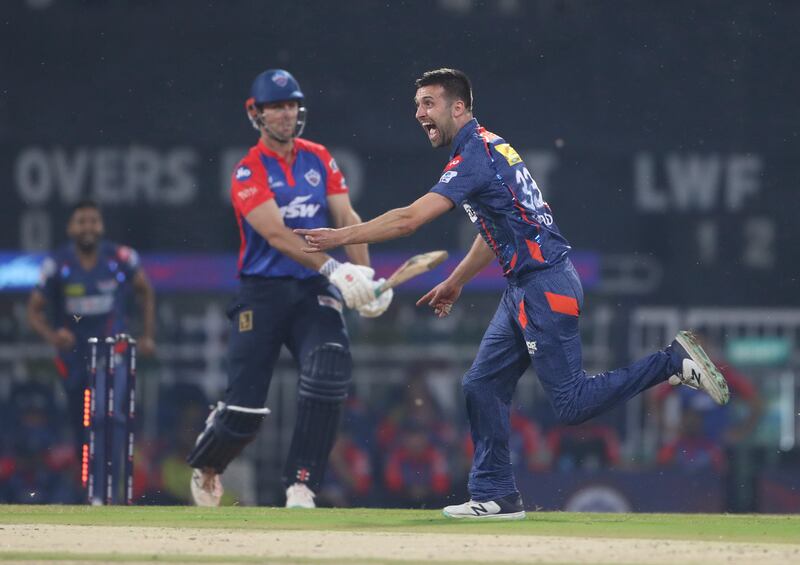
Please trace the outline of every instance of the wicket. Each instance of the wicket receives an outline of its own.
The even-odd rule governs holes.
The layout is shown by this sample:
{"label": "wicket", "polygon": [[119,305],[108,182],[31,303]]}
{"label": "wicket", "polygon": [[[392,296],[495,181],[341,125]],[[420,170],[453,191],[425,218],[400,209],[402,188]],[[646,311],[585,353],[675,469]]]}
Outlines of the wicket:
{"label": "wicket", "polygon": [[[124,480],[125,499],[127,504],[133,504],[134,437],[136,374],[136,340],[127,334],[119,334],[104,339],[104,356],[105,364],[104,378],[105,392],[105,412],[99,419],[97,412],[98,358],[100,339],[96,337],[89,338],[90,354],[88,383],[84,391],[83,422],[85,437],[82,453],[81,480],[87,494],[87,502],[94,505],[99,499],[97,495],[102,493],[104,503],[108,505],[114,504],[114,494],[119,490],[114,476],[114,458],[115,376],[117,365],[117,354],[121,354],[125,374]],[[95,467],[97,444],[97,424],[104,421],[104,461],[101,469]],[[104,475],[104,484],[100,485],[100,475]]]}

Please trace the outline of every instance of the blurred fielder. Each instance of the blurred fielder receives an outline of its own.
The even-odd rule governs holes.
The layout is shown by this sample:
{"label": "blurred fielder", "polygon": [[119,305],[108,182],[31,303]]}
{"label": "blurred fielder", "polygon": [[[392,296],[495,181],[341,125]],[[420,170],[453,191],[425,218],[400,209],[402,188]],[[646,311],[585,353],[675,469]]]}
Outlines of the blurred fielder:
{"label": "blurred fielder", "polygon": [[[27,313],[30,326],[47,342],[56,349],[56,364],[66,391],[70,423],[74,434],[79,461],[84,441],[84,392],[89,376],[89,337],[104,338],[127,332],[126,305],[131,288],[136,295],[142,319],[142,335],[137,339],[139,351],[147,357],[155,352],[155,294],[144,272],[140,267],[138,255],[132,248],[103,240],[104,224],[98,203],[85,199],[74,206],[67,224],[67,234],[71,241],[51,254],[43,261],[40,281],[29,297]],[[105,383],[100,378],[96,398],[98,415],[105,411]],[[124,394],[116,397],[120,425],[124,424],[123,407]],[[104,446],[98,442],[97,466],[103,459]],[[118,381],[116,390],[122,390],[122,381]]]}
{"label": "blurred fielder", "polygon": [[580,424],[676,374],[674,381],[705,391],[720,405],[728,401],[726,381],[688,332],[680,332],[670,345],[624,368],[590,376],[583,371],[578,323],[584,297],[580,280],[568,256],[570,247],[558,229],[551,210],[518,153],[504,139],[482,128],[473,117],[471,83],[464,73],[449,68],[426,72],[416,82],[416,117],[433,147],[452,146],[452,152],[438,182],[423,196],[407,207],[394,209],[370,221],[342,229],[295,230],[306,237],[308,252],[321,251],[342,245],[377,242],[408,235],[423,225],[459,205],[479,232],[469,252],[448,278],[423,296],[417,304],[428,303],[439,317],[447,316],[465,284],[497,257],[508,283],[496,313],[484,335],[474,363],[462,380],[475,450],[469,481],[470,501],[443,509],[446,517],[520,519],[525,517],[522,500],[517,490],[509,458],[509,405],[518,380],[531,362],[559,419],[567,424]]}
{"label": "blurred fielder", "polygon": [[190,487],[197,506],[218,506],[223,492],[220,476],[229,464],[254,438],[268,410],[264,406],[273,372],[281,347],[285,344],[300,368],[295,428],[283,474],[287,507],[312,508],[323,477],[352,375],[349,341],[342,314],[343,303],[366,317],[378,317],[389,307],[393,294],[390,290],[375,298],[375,289],[382,281],[374,281],[366,244],[350,246],[345,251],[352,262],[341,263],[324,254],[304,254],[304,241],[291,229],[351,225],[362,221],[352,208],[345,179],[325,146],[300,138],[306,119],[303,94],[292,74],[275,68],[257,76],[246,104],[247,115],[261,139],[237,165],[232,178],[231,197],[241,237],[239,260],[240,291],[228,314],[231,320],[228,359],[229,382],[224,399],[213,409],[187,461],[194,469]]}

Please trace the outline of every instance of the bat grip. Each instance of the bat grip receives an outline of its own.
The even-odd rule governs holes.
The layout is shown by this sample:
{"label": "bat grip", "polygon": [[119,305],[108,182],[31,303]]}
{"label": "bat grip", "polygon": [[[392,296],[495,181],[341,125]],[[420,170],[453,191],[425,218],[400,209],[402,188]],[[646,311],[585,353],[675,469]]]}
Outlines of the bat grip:
{"label": "bat grip", "polygon": [[377,298],[382,294],[391,288],[388,284],[388,281],[385,281],[382,283],[374,289],[375,297],[376,298]]}

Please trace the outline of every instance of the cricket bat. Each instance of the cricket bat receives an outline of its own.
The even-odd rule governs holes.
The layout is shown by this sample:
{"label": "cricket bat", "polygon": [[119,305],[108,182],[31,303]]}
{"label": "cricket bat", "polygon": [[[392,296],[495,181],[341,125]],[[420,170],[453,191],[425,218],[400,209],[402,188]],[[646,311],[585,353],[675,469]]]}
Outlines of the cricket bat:
{"label": "cricket bat", "polygon": [[448,257],[447,251],[441,250],[437,250],[413,256],[402,264],[385,282],[375,289],[376,298],[388,289],[393,288],[419,275],[431,270],[445,261]]}

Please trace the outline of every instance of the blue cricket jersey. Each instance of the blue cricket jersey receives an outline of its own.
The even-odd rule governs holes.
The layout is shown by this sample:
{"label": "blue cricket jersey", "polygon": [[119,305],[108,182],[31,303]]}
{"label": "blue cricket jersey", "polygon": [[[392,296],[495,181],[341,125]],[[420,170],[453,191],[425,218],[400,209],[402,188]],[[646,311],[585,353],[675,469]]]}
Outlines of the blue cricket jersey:
{"label": "blue cricket jersey", "polygon": [[294,145],[294,161],[290,165],[260,140],[237,165],[232,178],[231,197],[239,229],[241,242],[238,266],[239,276],[284,277],[304,279],[320,275],[317,271],[307,268],[273,248],[246,220],[246,215],[259,205],[274,198],[283,216],[284,224],[290,228],[316,228],[329,226],[327,196],[349,192],[346,182],[335,161],[325,147],[298,137]]}
{"label": "blue cricket jersey", "polygon": [[67,352],[59,352],[59,369],[63,376],[72,369],[83,371],[88,337],[102,338],[124,332],[126,328],[126,305],[132,280],[139,268],[138,254],[131,248],[102,240],[98,245],[98,257],[95,266],[87,271],[81,266],[73,243],[68,244],[54,252],[44,260],[37,288],[46,298],[54,327],[68,329],[74,333],[77,341],[74,350]]}
{"label": "blue cricket jersey", "polygon": [[446,197],[465,210],[470,220],[475,223],[481,235],[497,256],[505,276],[510,280],[516,280],[529,274],[546,269],[563,261],[571,247],[561,234],[553,218],[552,210],[544,200],[536,183],[518,153],[502,138],[480,127],[477,120],[473,119],[462,127],[453,141],[450,158],[437,184],[430,190]]}

